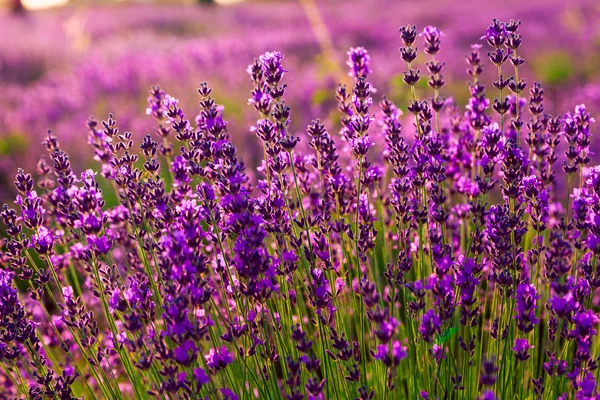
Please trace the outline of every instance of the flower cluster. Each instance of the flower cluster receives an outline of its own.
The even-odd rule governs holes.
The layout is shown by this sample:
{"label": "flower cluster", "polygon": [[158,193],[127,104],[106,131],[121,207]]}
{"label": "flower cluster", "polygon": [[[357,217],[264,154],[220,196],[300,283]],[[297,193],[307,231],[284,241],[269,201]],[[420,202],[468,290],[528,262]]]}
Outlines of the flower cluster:
{"label": "flower cluster", "polygon": [[[0,244],[0,398],[42,399],[104,398],[109,399],[248,399],[252,398],[329,399],[420,398],[424,399],[597,398],[596,379],[600,358],[597,347],[600,234],[600,167],[592,167],[591,137],[594,120],[582,104],[563,116],[544,113],[544,90],[537,82],[529,87],[518,75],[522,64],[520,23],[494,20],[482,37],[499,77],[492,83],[499,93],[491,99],[483,81],[484,62],[480,44],[473,45],[466,56],[470,97],[464,110],[445,96],[443,32],[429,25],[419,34],[415,26],[400,27],[400,56],[410,100],[404,109],[374,89],[370,81],[374,67],[364,47],[351,48],[348,55],[350,83],[335,90],[339,116],[311,122],[303,133],[292,130],[292,110],[286,101],[288,70],[281,52],[266,52],[247,68],[252,87],[248,104],[257,116],[249,130],[262,144],[262,163],[251,174],[242,158],[254,156],[233,146],[224,108],[217,104],[207,83],[200,83],[197,116],[188,116],[177,99],[154,86],[149,93],[147,113],[155,127],[136,147],[133,132],[121,131],[114,114],[103,121],[88,119],[88,140],[99,168],[76,172],[54,133],[48,132],[44,145],[48,154],[37,163],[37,180],[21,169],[15,177],[17,196],[13,206],[5,205],[0,214],[5,235]],[[561,194],[556,175],[567,174],[568,198]],[[554,170],[562,144],[567,145],[562,171]],[[428,85],[419,85],[423,57]]]}

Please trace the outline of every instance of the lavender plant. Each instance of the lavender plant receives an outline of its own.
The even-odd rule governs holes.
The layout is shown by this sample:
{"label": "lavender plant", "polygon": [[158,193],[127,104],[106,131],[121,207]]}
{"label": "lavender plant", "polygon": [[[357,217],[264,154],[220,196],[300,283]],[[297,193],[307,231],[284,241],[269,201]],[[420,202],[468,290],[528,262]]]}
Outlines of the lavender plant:
{"label": "lavender plant", "polygon": [[[104,121],[87,120],[88,139],[99,167],[76,174],[55,135],[49,132],[44,142],[49,155],[37,164],[37,187],[31,174],[19,169],[14,183],[19,194],[13,207],[5,205],[1,213],[5,232],[0,259],[0,397],[35,399],[103,398],[108,399],[344,399],[405,398],[438,399],[595,399],[599,359],[597,342],[600,235],[600,167],[589,167],[592,119],[583,104],[561,117],[544,113],[544,90],[538,82],[529,86],[517,74],[521,64],[519,23],[494,20],[482,38],[489,47],[488,58],[498,68],[497,93],[488,94],[481,76],[485,65],[479,43],[467,54],[470,99],[464,111],[444,96],[443,32],[428,25],[420,35],[414,25],[400,28],[400,65],[411,94],[409,127],[401,124],[402,109],[376,91],[368,79],[373,68],[368,52],[362,47],[349,49],[350,86],[340,85],[336,92],[340,114],[337,129],[315,119],[300,136],[291,131],[284,58],[279,52],[266,52],[247,68],[253,87],[248,103],[256,112],[257,121],[249,130],[262,141],[263,159],[253,182],[229,136],[223,107],[217,105],[207,83],[199,85],[199,115],[189,119],[175,98],[154,87],[149,93],[147,115],[155,120],[155,131],[145,136],[137,149],[131,132],[121,132],[113,114]],[[560,193],[555,182],[558,174],[567,175],[568,193]],[[428,74],[427,90],[420,87],[422,59]],[[558,166],[560,142],[567,144],[562,171]]]}

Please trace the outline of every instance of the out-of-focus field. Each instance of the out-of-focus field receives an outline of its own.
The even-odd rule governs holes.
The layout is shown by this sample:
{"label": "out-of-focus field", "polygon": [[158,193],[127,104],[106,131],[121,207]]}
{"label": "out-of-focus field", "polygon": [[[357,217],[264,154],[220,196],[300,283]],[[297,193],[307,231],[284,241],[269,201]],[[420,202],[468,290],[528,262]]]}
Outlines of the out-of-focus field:
{"label": "out-of-focus field", "polygon": [[[16,15],[4,10],[0,16],[3,37],[0,41],[0,189],[2,201],[12,196],[9,187],[18,166],[32,170],[44,150],[40,144],[48,129],[52,129],[70,155],[77,171],[92,163],[92,150],[85,145],[87,135],[85,121],[91,115],[104,120],[109,112],[113,112],[121,130],[132,130],[138,138],[152,129],[153,119],[145,115],[147,91],[151,85],[158,84],[168,93],[180,99],[184,109],[192,110],[197,99],[195,89],[200,81],[210,81],[218,102],[224,105],[234,143],[244,149],[242,153],[250,167],[254,165],[252,148],[259,145],[248,129],[257,114],[247,105],[251,83],[245,70],[255,57],[268,50],[281,50],[286,56],[288,90],[285,97],[292,108],[292,131],[301,132],[310,120],[319,117],[335,128],[336,120],[327,118],[335,111],[335,88],[339,81],[345,81],[345,53],[349,46],[365,46],[371,54],[373,72],[372,81],[378,90],[377,97],[385,93],[404,107],[408,95],[402,81],[403,62],[399,59],[397,27],[411,23],[421,29],[426,25],[435,25],[445,32],[439,58],[446,62],[444,94],[464,105],[468,96],[465,56],[471,43],[481,43],[479,38],[492,18],[522,20],[523,46],[519,53],[527,60],[522,71],[531,86],[533,75],[544,84],[547,95],[546,111],[571,110],[578,104],[585,103],[594,116],[600,109],[600,3],[594,0],[547,0],[487,2],[469,1],[452,2],[439,0],[412,2],[379,0],[359,1],[305,1],[249,2],[231,6],[216,6],[119,3],[92,6],[80,4]],[[487,76],[497,73],[490,62],[486,60]],[[426,79],[422,79],[422,91],[426,91]],[[599,149],[597,138],[592,148]]]}

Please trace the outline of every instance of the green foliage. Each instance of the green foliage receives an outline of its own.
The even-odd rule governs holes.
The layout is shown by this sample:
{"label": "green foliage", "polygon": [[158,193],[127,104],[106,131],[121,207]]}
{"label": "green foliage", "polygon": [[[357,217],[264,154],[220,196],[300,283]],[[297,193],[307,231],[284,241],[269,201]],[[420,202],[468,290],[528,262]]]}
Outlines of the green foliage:
{"label": "green foliage", "polygon": [[552,52],[542,54],[532,59],[531,64],[534,71],[535,75],[539,77],[541,81],[548,85],[558,85],[563,84],[570,80],[575,74],[576,69],[571,55],[565,52],[559,51],[554,51]]}

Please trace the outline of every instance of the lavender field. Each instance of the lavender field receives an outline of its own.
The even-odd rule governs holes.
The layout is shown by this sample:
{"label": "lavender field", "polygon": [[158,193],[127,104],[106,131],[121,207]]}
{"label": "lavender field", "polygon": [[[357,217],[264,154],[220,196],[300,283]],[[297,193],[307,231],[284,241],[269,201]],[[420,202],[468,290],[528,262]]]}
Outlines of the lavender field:
{"label": "lavender field", "polygon": [[599,399],[600,235],[600,143],[596,119],[600,112],[600,2],[546,0],[490,2],[419,1],[245,1],[234,5],[184,3],[77,2],[46,10],[0,10],[0,108],[0,235],[0,399],[486,399]]}

